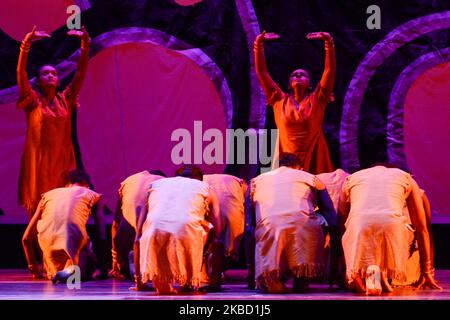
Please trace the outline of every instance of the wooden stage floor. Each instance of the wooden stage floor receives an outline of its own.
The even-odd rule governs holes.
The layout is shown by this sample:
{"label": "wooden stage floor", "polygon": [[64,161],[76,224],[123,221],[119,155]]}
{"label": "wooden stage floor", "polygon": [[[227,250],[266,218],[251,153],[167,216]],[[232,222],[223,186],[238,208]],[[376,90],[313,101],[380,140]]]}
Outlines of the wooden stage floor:
{"label": "wooden stage floor", "polygon": [[436,270],[436,279],[443,288],[443,291],[433,290],[416,290],[412,288],[396,288],[393,293],[374,297],[368,297],[364,295],[359,295],[336,289],[329,291],[327,285],[320,285],[312,284],[309,292],[302,294],[293,293],[276,295],[272,294],[266,294],[246,289],[246,270],[229,270],[226,274],[227,281],[221,293],[214,293],[190,295],[159,296],[152,292],[138,292],[130,291],[131,282],[112,279],[91,281],[81,283],[81,289],[69,289],[63,284],[54,285],[49,281],[32,281],[27,270],[18,270],[0,269],[0,300],[450,300],[450,270]]}

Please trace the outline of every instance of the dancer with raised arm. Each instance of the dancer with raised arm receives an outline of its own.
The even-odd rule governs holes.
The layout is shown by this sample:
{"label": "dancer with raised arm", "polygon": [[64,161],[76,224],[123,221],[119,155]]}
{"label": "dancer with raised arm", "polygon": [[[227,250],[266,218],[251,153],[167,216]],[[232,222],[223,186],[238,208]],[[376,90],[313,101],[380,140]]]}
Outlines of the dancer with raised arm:
{"label": "dancer with raised arm", "polygon": [[307,39],[313,40],[317,39],[325,42],[325,67],[319,84],[311,92],[310,78],[308,72],[303,69],[297,69],[290,75],[288,93],[283,92],[270,75],[266,64],[264,52],[264,43],[278,39],[278,35],[274,33],[268,33],[264,31],[255,39],[254,48],[256,72],[267,99],[267,103],[273,107],[277,127],[279,131],[279,153],[293,153],[299,158],[304,170],[311,173],[316,174],[334,171],[330,156],[328,146],[323,133],[322,127],[326,105],[332,100],[332,93],[335,81],[336,63],[334,44],[331,35],[325,32],[308,33]]}
{"label": "dancer with raised arm", "polygon": [[72,111],[78,107],[78,97],[87,69],[89,54],[90,37],[85,28],[81,31],[71,30],[67,34],[81,39],[81,53],[76,72],[72,82],[61,92],[57,91],[59,83],[58,73],[53,65],[45,65],[40,68],[36,81],[36,87],[32,88],[27,73],[27,60],[32,43],[41,39],[50,38],[48,34],[42,31],[37,31],[35,26],[31,32],[26,35],[20,47],[20,53],[17,68],[17,79],[19,90],[19,98],[16,108],[25,110],[27,117],[27,128],[25,146],[22,157],[19,181],[19,204],[24,206],[30,218],[36,210],[39,201],[42,194],[52,189],[64,186],[64,176],[71,170],[76,169],[76,162],[72,137]]}

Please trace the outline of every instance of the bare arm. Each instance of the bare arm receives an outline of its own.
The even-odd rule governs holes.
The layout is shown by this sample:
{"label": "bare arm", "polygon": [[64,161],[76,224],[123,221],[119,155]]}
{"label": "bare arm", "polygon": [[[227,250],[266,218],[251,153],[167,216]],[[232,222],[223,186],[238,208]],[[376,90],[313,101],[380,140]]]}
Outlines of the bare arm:
{"label": "bare arm", "polygon": [[425,192],[423,192],[422,195],[423,206],[424,208],[427,220],[427,225],[428,231],[430,238],[430,253],[432,265],[432,269],[434,270],[434,241],[432,231],[432,219],[431,206],[428,198]]}
{"label": "bare arm", "polygon": [[279,38],[278,34],[270,33],[263,32],[255,38],[254,47],[255,67],[257,76],[265,94],[267,99],[270,100],[274,94],[278,92],[281,93],[281,91],[277,84],[274,82],[269,73],[267,68],[264,51],[264,42],[270,40],[274,40]]}
{"label": "bare arm", "polygon": [[28,267],[31,273],[32,273],[33,279],[37,279],[42,278],[42,276],[38,268],[37,261],[35,254],[35,251],[33,245],[34,240],[37,238],[37,224],[41,217],[42,213],[41,203],[39,203],[38,208],[28,225],[26,229],[22,238],[22,243],[25,255],[28,263]]}
{"label": "bare arm", "polygon": [[134,259],[135,277],[134,275],[135,281],[135,289],[139,291],[145,290],[146,288],[145,284],[143,284],[141,279],[140,264],[140,240],[142,233],[143,226],[147,218],[148,210],[148,205],[142,210],[138,210],[139,212],[138,216],[136,217],[137,225],[136,235],[133,249],[134,251]]}
{"label": "bare arm", "polygon": [[421,278],[418,285],[419,288],[426,288],[427,286],[433,289],[443,289],[437,285],[432,274],[432,266],[430,246],[430,238],[427,225],[427,218],[424,210],[419,188],[416,182],[411,177],[412,185],[412,190],[407,200],[407,204],[410,215],[411,221],[416,231],[416,237],[418,242],[421,270]]}
{"label": "bare arm", "polygon": [[30,93],[31,89],[27,72],[27,62],[30,49],[32,42],[39,40],[43,38],[50,38],[50,35],[42,31],[36,31],[36,26],[34,26],[31,32],[26,35],[20,47],[20,52],[16,72],[17,80],[19,91],[20,99],[24,98]]}
{"label": "bare arm", "polygon": [[348,197],[348,191],[345,182],[342,187],[342,189],[340,197],[339,206],[337,215],[338,219],[337,218],[338,229],[341,236],[342,236],[345,230],[345,223],[348,217],[350,209],[350,200]]}
{"label": "bare arm", "polygon": [[212,259],[210,280],[209,289],[211,291],[220,291],[221,272],[225,269],[225,250],[221,235],[223,230],[222,221],[220,214],[220,209],[219,202],[217,196],[214,191],[210,188],[209,197],[209,201],[210,211],[207,220],[211,222],[214,226],[212,243],[211,244]]}
{"label": "bare arm", "polygon": [[336,67],[336,58],[334,44],[332,37],[328,33],[324,32],[317,32],[315,33],[311,33],[307,35],[307,39],[320,39],[324,41],[325,45],[325,56],[324,71],[321,78],[320,82],[320,86],[324,93],[326,97],[331,97],[334,86],[335,81]]}
{"label": "bare arm", "polygon": [[315,186],[317,191],[318,197],[318,203],[320,212],[324,217],[328,224],[328,232],[331,246],[329,272],[329,281],[330,289],[334,283],[340,285],[342,275],[339,274],[339,269],[340,259],[343,251],[341,241],[341,233],[338,228],[337,215],[335,208],[324,183],[316,176],[315,179]]}
{"label": "bare arm", "polygon": [[337,224],[336,219],[336,213],[331,199],[325,185],[319,178],[315,177],[315,184],[318,196],[318,203],[320,211],[330,227],[336,227]]}
{"label": "bare arm", "polygon": [[206,219],[213,224],[215,232],[216,237],[220,237],[222,233],[223,226],[222,225],[222,221],[220,215],[220,207],[219,202],[217,196],[214,191],[210,190],[209,197],[208,202],[209,200],[210,211]]}
{"label": "bare arm", "polygon": [[111,243],[112,265],[112,269],[110,275],[114,277],[120,277],[120,271],[119,264],[117,260],[117,256],[116,237],[117,231],[119,228],[120,221],[121,221],[123,217],[122,206],[122,201],[119,193],[119,200],[117,200],[116,210],[113,221],[111,227]]}
{"label": "bare arm", "polygon": [[248,187],[247,183],[244,181],[242,181],[242,191],[245,198],[246,192],[247,194]]}
{"label": "bare arm", "polygon": [[81,53],[76,72],[72,81],[69,86],[70,90],[70,96],[74,98],[78,95],[81,89],[87,70],[88,63],[89,57],[89,46],[91,40],[87,31],[85,27],[83,26],[81,31],[72,30],[68,32],[68,35],[74,36],[81,39]]}
{"label": "bare arm", "polygon": [[245,204],[245,232],[244,236],[245,252],[246,260],[248,271],[248,275],[247,282],[248,288],[252,290],[255,289],[256,284],[255,281],[255,230],[256,221],[255,214],[255,209],[253,201],[251,194],[251,185],[246,189]]}

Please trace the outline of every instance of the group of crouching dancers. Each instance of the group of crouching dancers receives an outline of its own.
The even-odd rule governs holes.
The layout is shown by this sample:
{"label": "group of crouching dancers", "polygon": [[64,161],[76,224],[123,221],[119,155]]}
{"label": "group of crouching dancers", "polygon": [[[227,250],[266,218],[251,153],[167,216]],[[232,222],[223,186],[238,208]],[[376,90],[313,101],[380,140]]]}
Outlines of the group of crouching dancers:
{"label": "group of crouching dancers", "polygon": [[[96,237],[103,245],[107,239],[101,204],[101,195],[91,190],[89,178],[83,171],[71,171],[67,176],[65,187],[54,189],[44,194],[23,236],[23,245],[33,279],[49,279],[56,283],[66,281],[78,266],[83,279],[91,279],[98,266],[100,270],[98,277],[134,280],[133,290],[152,290],[161,295],[221,291],[227,280],[226,271],[232,260],[237,261],[244,250],[248,272],[248,288],[270,293],[307,292],[311,284],[326,283],[359,293],[374,295],[391,292],[398,286],[440,289],[434,278],[434,249],[431,232],[431,215],[427,197],[409,173],[386,164],[380,164],[349,174],[340,169],[329,173],[314,175],[302,170],[298,158],[293,154],[281,154],[278,168],[260,175],[248,182],[228,174],[205,174],[196,166],[186,164],[177,170],[174,177],[167,177],[161,171],[142,171],[124,179],[119,188],[119,202],[112,226],[112,266],[109,271],[104,248],[94,254],[87,230],[88,219],[92,212],[97,228]],[[38,263],[39,255],[35,249],[36,238],[42,255],[42,266]]]}

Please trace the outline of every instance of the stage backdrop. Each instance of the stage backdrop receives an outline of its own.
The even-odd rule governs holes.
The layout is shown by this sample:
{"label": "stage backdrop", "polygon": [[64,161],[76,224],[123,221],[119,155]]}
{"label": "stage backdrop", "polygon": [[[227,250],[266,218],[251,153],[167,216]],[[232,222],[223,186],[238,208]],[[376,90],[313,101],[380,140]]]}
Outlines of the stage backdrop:
{"label": "stage backdrop", "polygon": [[[15,73],[21,38],[35,25],[51,34],[53,38],[33,43],[29,59],[29,76],[33,78],[39,66],[50,63],[58,68],[62,88],[71,80],[79,54],[79,41],[66,36],[67,5],[77,4],[81,10],[81,21],[93,38],[88,73],[80,95],[80,108],[74,116],[74,142],[76,146],[78,165],[91,175],[96,190],[103,194],[109,209],[114,210],[119,183],[129,175],[145,169],[161,169],[170,177],[178,166],[170,155],[178,142],[170,139],[175,129],[184,129],[192,134],[190,159],[194,162],[194,147],[200,143],[202,151],[211,142],[202,140],[202,134],[212,127],[225,135],[225,129],[274,128],[273,114],[267,106],[254,72],[252,47],[255,36],[264,30],[281,34],[280,40],[266,45],[266,60],[274,80],[285,90],[289,74],[297,67],[307,68],[315,85],[323,69],[324,44],[305,40],[305,34],[316,31],[329,31],[334,38],[337,52],[337,76],[333,102],[327,108],[324,129],[335,166],[351,172],[366,167],[375,161],[392,162],[411,172],[430,197],[435,222],[446,222],[450,200],[444,192],[450,188],[450,154],[448,129],[450,124],[450,2],[445,0],[425,1],[376,1],[208,0],[96,0],[1,0],[0,5],[0,195],[0,223],[25,223],[27,214],[17,205],[17,182],[26,129],[24,112],[14,109],[18,94]],[[257,172],[254,167],[219,163],[207,164],[202,157],[199,166],[208,173],[226,172],[249,179]],[[369,29],[367,7],[376,4],[380,10],[380,29]]]}

